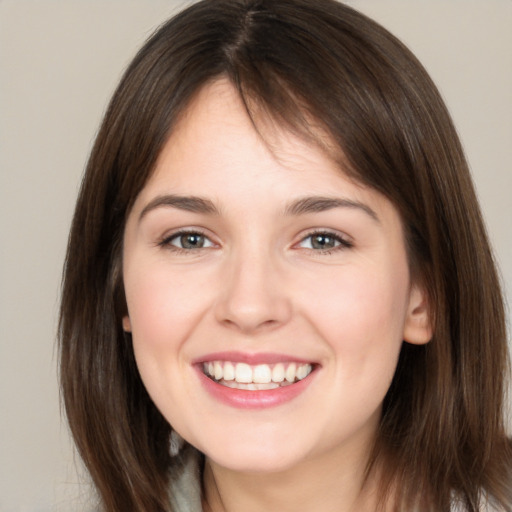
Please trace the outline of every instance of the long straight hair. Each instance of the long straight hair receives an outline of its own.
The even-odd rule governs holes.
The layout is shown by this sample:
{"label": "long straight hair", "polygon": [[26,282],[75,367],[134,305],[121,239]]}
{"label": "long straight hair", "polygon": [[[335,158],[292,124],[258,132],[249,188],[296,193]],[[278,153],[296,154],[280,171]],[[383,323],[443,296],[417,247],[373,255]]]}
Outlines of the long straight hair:
{"label": "long straight hair", "polygon": [[367,472],[379,467],[381,502],[392,499],[395,510],[448,511],[455,501],[467,512],[477,512],[483,499],[488,499],[503,511],[512,509],[512,449],[504,427],[504,398],[509,369],[504,310],[500,285],[466,161],[452,121],[433,83],[417,59],[389,32],[354,10],[333,0],[206,0],[190,6],[166,23],[148,40],[128,68],[111,101],[90,156],[73,218],[64,273],[60,322],[60,364],[62,395],[73,436],[107,511],[169,511],[168,483],[179,457],[170,458],[168,451],[171,428],[151,401],[137,372],[130,336],[123,333],[121,320],[126,311],[121,271],[121,253],[125,220],[136,198],[153,171],[158,154],[193,97],[206,84],[221,77],[228,78],[237,89],[257,129],[262,112],[298,135],[324,147],[318,131],[328,134],[344,172],[385,195],[397,207],[403,221],[411,271],[426,287],[435,333],[426,346],[403,345],[394,379],[385,400],[379,430]]}

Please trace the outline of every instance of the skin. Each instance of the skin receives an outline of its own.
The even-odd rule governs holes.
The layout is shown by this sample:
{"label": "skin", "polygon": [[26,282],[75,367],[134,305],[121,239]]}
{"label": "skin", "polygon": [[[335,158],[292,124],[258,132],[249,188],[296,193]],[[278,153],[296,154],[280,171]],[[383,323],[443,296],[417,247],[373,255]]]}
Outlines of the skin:
{"label": "skin", "polygon": [[[128,218],[124,238],[123,272],[128,311],[122,326],[132,333],[137,364],[148,392],[164,416],[183,437],[206,455],[204,479],[206,511],[340,511],[372,509],[371,484],[360,494],[365,464],[378,426],[382,401],[389,387],[403,340],[417,344],[429,342],[431,332],[423,290],[411,283],[401,221],[395,207],[379,193],[350,180],[326,154],[284,130],[269,127],[265,143],[255,130],[233,87],[221,79],[202,89],[164,146],[154,172],[139,195]],[[296,398],[274,407],[246,410],[221,403],[205,390],[194,363],[211,353],[229,350],[245,354],[275,353],[315,363],[309,383]],[[188,211],[177,205],[161,204],[164,195],[204,197],[216,211]],[[310,196],[341,200],[337,206],[317,211],[292,211],[288,206]],[[200,234],[201,249],[179,247],[184,239],[175,233],[183,229]]]}

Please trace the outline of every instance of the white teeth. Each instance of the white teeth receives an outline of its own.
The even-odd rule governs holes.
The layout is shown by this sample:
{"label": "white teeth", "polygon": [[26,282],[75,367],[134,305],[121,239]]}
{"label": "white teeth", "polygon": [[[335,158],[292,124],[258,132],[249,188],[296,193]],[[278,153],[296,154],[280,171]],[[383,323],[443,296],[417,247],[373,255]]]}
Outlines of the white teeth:
{"label": "white teeth", "polygon": [[284,381],[285,377],[285,369],[283,363],[279,363],[274,366],[274,367],[272,371],[272,380],[273,382],[280,383]]}
{"label": "white teeth", "polygon": [[269,366],[263,364],[255,367],[253,374],[253,381],[256,383],[267,383],[271,382],[272,378],[272,372]]}
{"label": "white teeth", "polygon": [[[224,363],[223,374],[223,379],[227,381],[231,381],[235,379],[235,368],[233,364],[229,362]],[[216,379],[219,380],[221,379]]]}
{"label": "white teeth", "polygon": [[222,384],[227,387],[238,389],[255,390],[260,390],[275,389],[279,387],[279,384],[275,383],[262,384],[256,383],[248,383],[246,384],[242,383],[238,383],[235,381],[222,381]]}
{"label": "white teeth", "polygon": [[288,382],[293,382],[295,379],[296,371],[296,367],[295,363],[291,363],[288,367],[285,372],[285,377]]}
{"label": "white teeth", "polygon": [[220,362],[216,361],[215,363],[214,361],[214,377],[216,380],[220,380],[223,376],[223,368]]}
{"label": "white teeth", "polygon": [[[235,369],[235,380],[240,383],[251,383],[253,380],[253,373],[252,369],[248,364],[242,363],[237,363]],[[216,379],[219,380],[221,379]]]}
{"label": "white teeth", "polygon": [[278,363],[274,365],[261,364],[253,366],[245,363],[235,363],[227,361],[212,361],[203,364],[203,370],[205,374],[224,385],[230,387],[253,390],[270,389],[292,384],[303,379],[309,375],[313,369],[312,364],[282,363]]}
{"label": "white teeth", "polygon": [[309,373],[307,369],[306,365],[300,365],[297,369],[296,375],[298,380],[301,380],[305,378]]}

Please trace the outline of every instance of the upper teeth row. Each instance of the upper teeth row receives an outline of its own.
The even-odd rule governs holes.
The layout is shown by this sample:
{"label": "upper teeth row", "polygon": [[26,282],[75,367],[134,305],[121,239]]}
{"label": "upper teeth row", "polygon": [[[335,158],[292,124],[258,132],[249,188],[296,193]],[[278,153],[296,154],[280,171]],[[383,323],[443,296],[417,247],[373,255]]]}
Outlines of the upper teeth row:
{"label": "upper teeth row", "polygon": [[211,361],[203,364],[203,369],[205,374],[217,380],[234,381],[241,383],[268,383],[272,382],[279,383],[286,381],[290,383],[304,379],[312,370],[312,364],[282,363],[278,363],[274,365],[261,364],[253,366],[245,363],[237,363],[218,361]]}

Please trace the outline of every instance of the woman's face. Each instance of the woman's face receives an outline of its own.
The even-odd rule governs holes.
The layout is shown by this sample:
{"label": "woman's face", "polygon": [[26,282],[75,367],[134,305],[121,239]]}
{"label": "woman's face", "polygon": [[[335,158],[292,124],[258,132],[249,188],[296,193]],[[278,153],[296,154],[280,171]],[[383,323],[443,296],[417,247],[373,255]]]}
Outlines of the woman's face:
{"label": "woman's face", "polygon": [[273,131],[266,145],[255,131],[234,89],[224,80],[203,88],[165,145],[152,175],[131,210],[125,230],[123,268],[128,314],[123,320],[124,329],[132,332],[136,360],[143,382],[159,410],[182,436],[220,466],[241,471],[278,471],[324,457],[348,457],[365,452],[375,435],[383,399],[392,380],[402,342],[423,343],[430,339],[422,292],[411,284],[401,222],[395,207],[379,193],[350,181],[323,152],[288,133]]}

